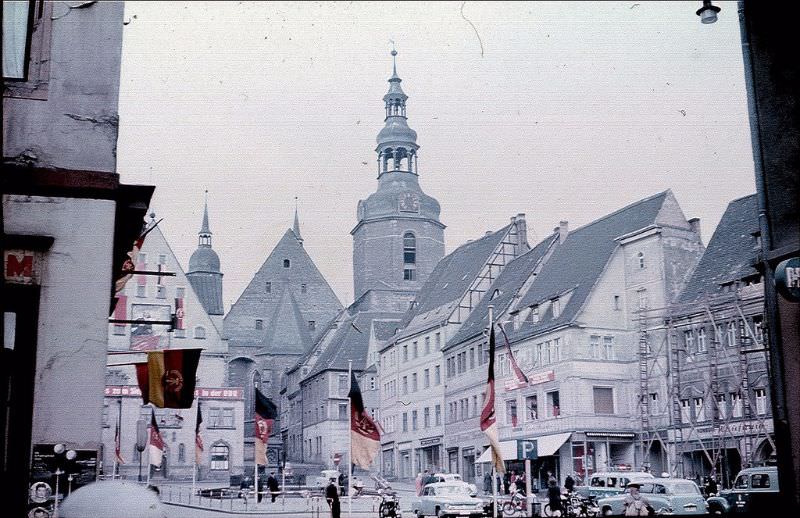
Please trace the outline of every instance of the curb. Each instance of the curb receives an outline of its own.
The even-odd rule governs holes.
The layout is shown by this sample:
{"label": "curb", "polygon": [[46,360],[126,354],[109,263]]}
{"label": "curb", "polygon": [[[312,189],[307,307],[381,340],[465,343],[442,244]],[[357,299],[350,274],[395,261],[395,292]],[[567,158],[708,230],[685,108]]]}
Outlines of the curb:
{"label": "curb", "polygon": [[[262,510],[242,511],[219,509],[188,504],[169,502],[162,502],[163,505],[168,505],[212,512],[236,515],[255,515],[262,516],[267,515],[310,516],[315,516],[316,510],[313,511],[309,509],[301,511],[270,511]],[[358,515],[375,516],[375,511],[357,511],[353,510],[352,515]],[[323,509],[318,516],[328,516],[330,513],[328,509]]]}

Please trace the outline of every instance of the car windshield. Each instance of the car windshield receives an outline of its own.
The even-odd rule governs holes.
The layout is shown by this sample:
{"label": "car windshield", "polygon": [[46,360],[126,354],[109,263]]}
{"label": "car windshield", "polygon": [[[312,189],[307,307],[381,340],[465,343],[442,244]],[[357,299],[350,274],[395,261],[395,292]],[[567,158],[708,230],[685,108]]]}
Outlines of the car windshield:
{"label": "car windshield", "polygon": [[464,486],[444,486],[442,487],[435,488],[435,495],[440,496],[470,496],[468,488]]}

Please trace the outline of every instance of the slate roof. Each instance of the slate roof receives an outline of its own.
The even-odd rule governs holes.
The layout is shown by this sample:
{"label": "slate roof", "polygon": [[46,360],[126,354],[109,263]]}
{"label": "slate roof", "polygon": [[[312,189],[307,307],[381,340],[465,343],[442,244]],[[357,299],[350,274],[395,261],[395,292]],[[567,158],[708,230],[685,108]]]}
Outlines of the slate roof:
{"label": "slate roof", "polygon": [[524,322],[516,331],[509,332],[510,340],[518,340],[569,323],[574,320],[618,245],[615,239],[654,224],[665,200],[672,192],[664,191],[618,210],[569,233],[565,241],[556,248],[521,301],[519,307],[536,305],[571,292],[570,298],[562,307],[560,316],[554,319],[551,314],[541,315],[539,323]]}
{"label": "slate roof", "polygon": [[757,275],[758,271],[751,264],[757,252],[753,234],[759,230],[758,220],[757,197],[753,194],[730,202],[717,227],[701,259],[678,299],[681,304],[695,302],[703,298],[721,293],[722,284]]}
{"label": "slate roof", "polygon": [[413,323],[415,318],[431,311],[441,308],[437,315],[442,319],[447,318],[480,272],[489,257],[509,231],[511,223],[499,230],[474,241],[469,242],[462,245],[440,260],[419,292],[414,307],[407,312],[403,320],[402,328],[406,328]]}
{"label": "slate roof", "polygon": [[200,301],[206,311],[210,315],[224,315],[224,310],[222,296],[222,285],[219,274],[195,272],[186,275]]}
{"label": "slate roof", "polygon": [[[515,259],[506,266],[489,289],[488,296],[484,296],[454,336],[446,343],[445,350],[482,333],[488,325],[488,307],[491,303],[495,308],[495,315],[501,314],[509,306],[520,289],[529,278],[532,272],[557,240],[559,235],[555,233],[547,237],[534,247]],[[496,297],[491,298],[496,289],[498,293]]]}

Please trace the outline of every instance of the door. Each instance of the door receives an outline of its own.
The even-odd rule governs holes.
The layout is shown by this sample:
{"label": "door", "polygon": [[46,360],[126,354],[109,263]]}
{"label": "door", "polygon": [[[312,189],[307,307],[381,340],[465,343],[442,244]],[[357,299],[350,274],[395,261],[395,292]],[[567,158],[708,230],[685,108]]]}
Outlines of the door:
{"label": "door", "polygon": [[0,461],[2,465],[4,492],[7,496],[4,507],[9,516],[23,516],[27,507],[28,479],[30,468],[32,417],[34,399],[39,299],[39,286],[6,284],[4,288],[2,305],[4,331],[2,357],[2,385],[0,389],[0,399],[2,406],[0,421],[4,436],[0,449]]}

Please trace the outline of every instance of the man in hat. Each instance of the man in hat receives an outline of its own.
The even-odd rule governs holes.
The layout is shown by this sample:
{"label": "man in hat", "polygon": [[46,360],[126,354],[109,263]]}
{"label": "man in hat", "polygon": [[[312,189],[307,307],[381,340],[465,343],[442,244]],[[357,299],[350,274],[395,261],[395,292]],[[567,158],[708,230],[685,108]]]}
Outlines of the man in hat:
{"label": "man in hat", "polygon": [[624,512],[624,516],[648,516],[650,513],[652,508],[649,502],[640,492],[640,484],[638,483],[632,482],[627,485],[628,492],[623,502]]}

